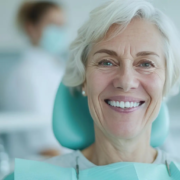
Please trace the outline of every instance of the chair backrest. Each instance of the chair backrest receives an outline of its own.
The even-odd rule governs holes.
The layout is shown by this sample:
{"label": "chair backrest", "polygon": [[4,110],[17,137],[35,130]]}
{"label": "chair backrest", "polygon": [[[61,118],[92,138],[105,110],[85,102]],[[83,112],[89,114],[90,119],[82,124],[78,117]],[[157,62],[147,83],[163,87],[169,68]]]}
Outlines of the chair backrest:
{"label": "chair backrest", "polygon": [[[80,92],[71,92],[69,88],[65,86],[61,83],[57,92],[54,106],[53,119],[53,128],[54,134],[56,138],[62,146],[75,150],[80,149],[80,150],[86,148],[94,142],[94,132],[93,121],[89,112],[87,101],[87,98],[82,96]],[[169,116],[167,107],[163,102],[158,116],[154,122],[153,121],[151,136],[151,146],[156,147],[160,146],[165,140],[168,134],[169,126]]]}

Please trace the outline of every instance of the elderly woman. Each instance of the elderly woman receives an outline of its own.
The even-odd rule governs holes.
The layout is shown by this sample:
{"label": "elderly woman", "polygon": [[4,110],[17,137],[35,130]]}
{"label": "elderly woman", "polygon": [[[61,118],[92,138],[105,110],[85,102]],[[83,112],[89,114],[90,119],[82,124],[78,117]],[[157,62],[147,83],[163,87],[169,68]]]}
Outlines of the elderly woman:
{"label": "elderly woman", "polygon": [[118,162],[134,162],[164,164],[166,160],[170,161],[175,159],[159,149],[156,149],[150,146],[150,141],[151,127],[159,112],[163,98],[169,94],[172,87],[177,84],[180,74],[180,59],[178,34],[175,27],[168,17],[144,0],[116,0],[104,4],[91,12],[90,18],[78,32],[78,36],[71,45],[71,56],[67,66],[64,78],[64,85],[71,87],[81,86],[82,94],[88,98],[88,104],[91,115],[94,121],[95,137],[95,142],[90,146],[82,151],[78,150],[66,155],[50,159],[49,162],[62,167],[75,167],[77,163],[77,156],[80,170],[86,169],[91,167],[110,164]]}

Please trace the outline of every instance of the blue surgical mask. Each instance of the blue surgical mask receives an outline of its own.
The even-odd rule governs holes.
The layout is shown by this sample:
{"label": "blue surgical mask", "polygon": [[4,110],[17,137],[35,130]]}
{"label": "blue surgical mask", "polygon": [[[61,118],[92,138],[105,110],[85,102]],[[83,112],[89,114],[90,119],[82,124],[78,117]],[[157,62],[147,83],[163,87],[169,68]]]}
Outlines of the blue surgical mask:
{"label": "blue surgical mask", "polygon": [[46,51],[54,55],[62,55],[66,53],[67,51],[68,44],[67,41],[67,36],[66,29],[62,27],[59,27],[55,25],[49,25],[51,26],[47,26],[43,31],[42,36],[39,43],[40,47],[44,49]]}

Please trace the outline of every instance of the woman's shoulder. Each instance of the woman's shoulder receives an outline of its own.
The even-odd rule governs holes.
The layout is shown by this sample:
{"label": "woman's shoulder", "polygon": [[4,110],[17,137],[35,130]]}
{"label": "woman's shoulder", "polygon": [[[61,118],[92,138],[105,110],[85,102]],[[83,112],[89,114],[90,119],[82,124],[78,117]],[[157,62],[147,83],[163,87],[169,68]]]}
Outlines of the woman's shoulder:
{"label": "woman's shoulder", "polygon": [[157,147],[158,155],[154,163],[159,164],[164,164],[166,160],[169,164],[172,162],[180,163],[180,157],[174,156],[174,155],[162,150],[158,148]]}

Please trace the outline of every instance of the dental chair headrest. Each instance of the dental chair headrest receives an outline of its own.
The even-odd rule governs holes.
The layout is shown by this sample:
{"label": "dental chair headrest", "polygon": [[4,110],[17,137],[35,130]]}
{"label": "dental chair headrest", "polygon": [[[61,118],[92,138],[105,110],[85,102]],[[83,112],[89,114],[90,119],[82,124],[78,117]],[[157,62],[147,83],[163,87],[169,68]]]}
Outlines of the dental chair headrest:
{"label": "dental chair headrest", "polygon": [[[61,83],[57,92],[54,106],[53,117],[53,131],[56,138],[62,146],[75,150],[79,149],[83,149],[87,147],[93,143],[95,139],[94,136],[94,132],[93,121],[89,112],[87,98],[82,96],[80,92],[74,92],[73,95],[69,88],[65,86]],[[163,144],[168,134],[169,126],[169,116],[167,107],[163,102],[158,116],[152,125],[151,140],[151,147],[157,147]]]}

